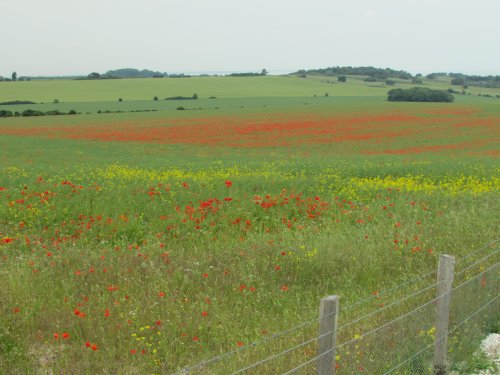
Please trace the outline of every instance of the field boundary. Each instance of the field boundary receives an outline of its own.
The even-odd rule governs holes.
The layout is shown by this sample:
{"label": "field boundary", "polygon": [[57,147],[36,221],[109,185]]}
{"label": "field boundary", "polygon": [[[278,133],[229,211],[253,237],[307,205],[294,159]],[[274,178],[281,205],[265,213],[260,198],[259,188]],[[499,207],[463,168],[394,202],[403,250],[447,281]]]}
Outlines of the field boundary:
{"label": "field boundary", "polygon": [[[176,375],[208,372],[230,374],[257,373],[316,373],[320,375],[349,374],[359,372],[374,374],[409,374],[413,373],[444,374],[455,364],[460,362],[477,349],[477,341],[483,333],[484,326],[499,318],[500,302],[498,297],[500,254],[499,239],[495,239],[457,260],[452,256],[441,254],[437,269],[409,280],[343,307],[336,295],[321,298],[319,317],[299,324],[234,350],[219,355],[192,366],[181,369]],[[271,343],[276,340],[290,338],[292,334],[312,326],[319,327],[318,333],[273,353],[269,350],[263,358],[256,359],[250,354],[243,359],[238,358],[244,352]],[[368,304],[380,300],[381,296],[401,292],[405,292],[391,301],[367,312],[364,308]],[[304,350],[308,352],[309,359],[301,360]],[[425,281],[435,274],[436,278],[433,282]],[[224,361],[226,366],[218,367]]]}

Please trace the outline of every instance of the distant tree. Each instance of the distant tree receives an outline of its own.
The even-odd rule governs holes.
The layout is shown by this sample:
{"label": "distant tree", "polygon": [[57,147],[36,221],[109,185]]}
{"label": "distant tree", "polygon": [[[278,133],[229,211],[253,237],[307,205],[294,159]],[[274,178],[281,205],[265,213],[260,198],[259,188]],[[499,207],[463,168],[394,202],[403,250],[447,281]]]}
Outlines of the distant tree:
{"label": "distant tree", "polygon": [[196,100],[197,98],[198,100],[198,96],[197,93],[194,93],[192,97],[192,99]]}
{"label": "distant tree", "polygon": [[390,79],[386,80],[385,84],[391,86],[393,86],[397,83],[393,80],[388,80]]}
{"label": "distant tree", "polygon": [[411,83],[414,84],[423,84],[423,80],[419,77],[416,76],[412,81]]}
{"label": "distant tree", "polygon": [[17,79],[17,72],[14,71],[11,76],[12,77],[12,81],[16,81]]}
{"label": "distant tree", "polygon": [[54,99],[53,103],[55,104],[59,103],[59,100],[58,99]]}
{"label": "distant tree", "polygon": [[388,92],[388,101],[413,102],[453,102],[454,98],[452,94],[446,90],[436,90],[427,88],[419,87],[416,87],[408,89],[393,89]]}
{"label": "distant tree", "polygon": [[262,69],[261,74],[262,76],[266,76],[268,73],[266,69]]}
{"label": "distant tree", "polygon": [[329,95],[329,93],[327,92],[323,95],[326,97],[330,96]]}
{"label": "distant tree", "polygon": [[347,78],[345,75],[341,75],[343,76],[338,76],[338,82],[346,82]]}
{"label": "distant tree", "polygon": [[456,77],[452,79],[451,82],[452,85],[456,85],[463,86],[465,83],[465,79],[461,77]]}
{"label": "distant tree", "polygon": [[0,77],[0,81],[4,81],[4,79],[1,75]]}
{"label": "distant tree", "polygon": [[123,100],[121,97],[119,98],[118,99],[119,102],[123,102]]}
{"label": "distant tree", "polygon": [[101,77],[101,75],[100,74],[96,72],[94,72],[90,73],[87,77],[89,79],[100,79]]}
{"label": "distant tree", "polygon": [[158,101],[158,96],[155,96],[153,100],[156,101]]}

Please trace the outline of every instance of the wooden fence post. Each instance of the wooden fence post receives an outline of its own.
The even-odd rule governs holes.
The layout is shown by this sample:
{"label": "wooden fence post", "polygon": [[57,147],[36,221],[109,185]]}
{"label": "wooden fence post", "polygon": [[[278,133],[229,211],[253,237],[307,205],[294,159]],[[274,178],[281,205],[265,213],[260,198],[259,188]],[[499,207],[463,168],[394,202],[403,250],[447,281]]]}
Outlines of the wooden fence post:
{"label": "wooden fence post", "polygon": [[338,296],[332,295],[321,299],[319,313],[319,336],[320,334],[318,349],[317,375],[335,375],[336,340],[337,322],[338,321],[339,301]]}
{"label": "wooden fence post", "polygon": [[436,340],[434,354],[434,371],[436,375],[445,375],[447,372],[447,349],[448,335],[449,313],[449,308],[451,297],[451,291],[453,282],[455,259],[455,257],[447,255],[441,255],[439,261],[437,280],[437,299],[436,310],[437,314],[436,318],[435,333]]}

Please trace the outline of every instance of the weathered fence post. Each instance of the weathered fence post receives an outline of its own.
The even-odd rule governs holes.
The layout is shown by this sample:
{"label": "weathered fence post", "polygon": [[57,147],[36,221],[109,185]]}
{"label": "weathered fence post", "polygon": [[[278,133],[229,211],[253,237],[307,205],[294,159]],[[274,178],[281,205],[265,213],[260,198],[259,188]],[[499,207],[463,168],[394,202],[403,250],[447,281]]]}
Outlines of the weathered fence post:
{"label": "weathered fence post", "polygon": [[321,299],[319,313],[319,336],[320,334],[318,350],[317,375],[335,375],[336,340],[337,322],[338,321],[339,301],[338,296],[332,295]]}
{"label": "weathered fence post", "polygon": [[436,338],[434,356],[434,370],[436,375],[445,375],[447,372],[447,349],[448,335],[449,313],[449,309],[454,272],[455,257],[447,255],[441,255],[439,261],[437,280],[437,301],[436,308],[437,314],[436,318],[435,333]]}

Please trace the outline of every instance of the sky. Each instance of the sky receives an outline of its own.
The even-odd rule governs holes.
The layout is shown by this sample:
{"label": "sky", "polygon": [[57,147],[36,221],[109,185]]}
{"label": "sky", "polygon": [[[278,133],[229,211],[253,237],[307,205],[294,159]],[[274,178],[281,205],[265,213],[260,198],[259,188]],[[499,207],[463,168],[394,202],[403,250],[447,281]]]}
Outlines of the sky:
{"label": "sky", "polygon": [[102,73],[116,68],[139,68],[171,73],[216,72],[259,72],[264,68],[273,74],[333,66],[371,66],[406,70],[412,73],[451,72],[486,75],[500,75],[500,0],[210,0],[0,0],[0,74],[8,78],[14,70],[20,75],[38,76],[85,75],[94,71]]}

